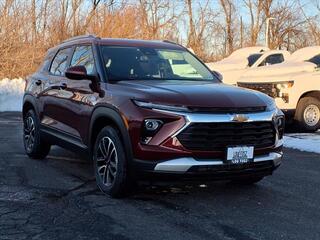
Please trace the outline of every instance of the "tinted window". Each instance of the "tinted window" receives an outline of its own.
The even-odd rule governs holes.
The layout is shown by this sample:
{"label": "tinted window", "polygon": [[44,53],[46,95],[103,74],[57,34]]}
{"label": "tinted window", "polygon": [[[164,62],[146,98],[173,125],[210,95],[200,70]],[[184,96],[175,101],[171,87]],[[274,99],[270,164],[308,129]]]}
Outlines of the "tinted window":
{"label": "tinted window", "polygon": [[70,48],[65,48],[67,49],[62,49],[58,52],[53,61],[50,69],[50,73],[55,74],[53,75],[63,76],[65,71],[67,67],[67,63],[69,54],[70,52]]}
{"label": "tinted window", "polygon": [[81,66],[79,65],[85,66],[88,74],[93,74],[95,70],[94,67],[94,60],[91,46],[78,46],[76,48],[71,61],[71,66]]}
{"label": "tinted window", "polygon": [[284,60],[284,58],[282,54],[274,54],[269,56],[258,66],[266,66],[276,64],[282,63]]}
{"label": "tinted window", "polygon": [[261,54],[253,54],[249,56],[248,59],[248,66],[250,67],[263,55]]}
{"label": "tinted window", "polygon": [[158,49],[147,47],[127,47],[103,46],[102,51],[105,64],[105,67],[109,80],[186,80],[211,80],[218,81],[208,69],[190,53],[186,50]]}
{"label": "tinted window", "polygon": [[309,62],[313,63],[317,65],[317,67],[320,67],[320,55],[317,55],[308,60],[308,62]]}

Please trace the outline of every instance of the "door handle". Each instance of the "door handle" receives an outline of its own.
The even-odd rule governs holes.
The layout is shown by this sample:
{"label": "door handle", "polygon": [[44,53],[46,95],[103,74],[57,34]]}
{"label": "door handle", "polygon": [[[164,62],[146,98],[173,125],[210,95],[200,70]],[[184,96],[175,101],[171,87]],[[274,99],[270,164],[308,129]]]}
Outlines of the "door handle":
{"label": "door handle", "polygon": [[60,86],[60,89],[66,89],[67,88],[67,84],[66,83],[62,83]]}
{"label": "door handle", "polygon": [[40,86],[42,82],[41,80],[36,80],[35,84],[38,86]]}

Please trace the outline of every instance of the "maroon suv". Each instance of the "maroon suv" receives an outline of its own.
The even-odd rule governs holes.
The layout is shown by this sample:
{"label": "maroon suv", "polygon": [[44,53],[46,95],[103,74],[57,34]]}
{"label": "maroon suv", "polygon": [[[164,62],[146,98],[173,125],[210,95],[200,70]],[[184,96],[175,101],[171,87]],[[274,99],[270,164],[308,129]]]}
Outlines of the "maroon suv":
{"label": "maroon suv", "polygon": [[113,196],[119,196],[127,192],[129,184],[138,179],[148,177],[191,179],[202,177],[208,179],[225,179],[243,183],[254,183],[271,174],[281,163],[284,125],[284,117],[271,98],[261,93],[222,84],[217,74],[211,71],[195,56],[182,46],[168,41],[150,41],[119,39],[103,39],[89,35],[69,39],[58,46],[49,50],[47,56],[37,72],[27,78],[27,84],[23,102],[24,142],[26,153],[32,158],[43,159],[48,154],[51,145],[57,145],[89,155],[93,162],[97,184],[102,191]]}

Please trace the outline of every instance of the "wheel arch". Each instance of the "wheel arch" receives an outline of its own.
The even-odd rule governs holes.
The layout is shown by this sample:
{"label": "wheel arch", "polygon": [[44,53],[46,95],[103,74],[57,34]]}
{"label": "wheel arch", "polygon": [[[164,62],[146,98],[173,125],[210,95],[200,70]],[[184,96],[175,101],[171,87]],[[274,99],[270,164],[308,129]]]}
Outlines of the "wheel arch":
{"label": "wheel arch", "polygon": [[104,106],[100,106],[95,109],[91,117],[90,124],[88,142],[89,150],[92,154],[93,147],[97,136],[101,130],[103,128],[107,126],[111,126],[117,129],[120,134],[120,137],[126,151],[126,155],[127,159],[133,159],[132,148],[130,137],[128,131],[127,124],[125,124],[124,120],[121,115],[118,111],[112,108]]}
{"label": "wheel arch", "polygon": [[27,112],[32,109],[33,110],[35,111],[36,115],[38,115],[38,110],[36,106],[37,106],[33,97],[34,96],[29,95],[25,95],[23,101],[22,114],[23,118]]}
{"label": "wheel arch", "polygon": [[301,99],[305,97],[313,97],[318,99],[319,101],[320,99],[320,91],[318,90],[314,90],[306,92],[301,95],[297,104],[297,108],[298,106],[298,105]]}

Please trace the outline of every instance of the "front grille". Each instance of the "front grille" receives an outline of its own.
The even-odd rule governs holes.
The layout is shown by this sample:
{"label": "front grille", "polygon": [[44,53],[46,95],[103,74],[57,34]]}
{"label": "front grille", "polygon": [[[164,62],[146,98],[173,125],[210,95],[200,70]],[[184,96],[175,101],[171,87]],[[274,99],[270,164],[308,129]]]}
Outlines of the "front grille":
{"label": "front grille", "polygon": [[276,135],[274,126],[272,122],[247,122],[243,123],[233,122],[228,123],[193,123],[176,136],[181,143],[187,150],[204,151],[225,151],[228,146],[248,145],[253,146],[257,149],[272,147],[274,144]]}
{"label": "front grille", "polygon": [[268,95],[273,98],[276,98],[277,96],[277,92],[276,88],[275,88],[273,83],[244,83],[238,82],[237,86],[238,85],[240,87],[246,88],[254,90],[259,91]]}

